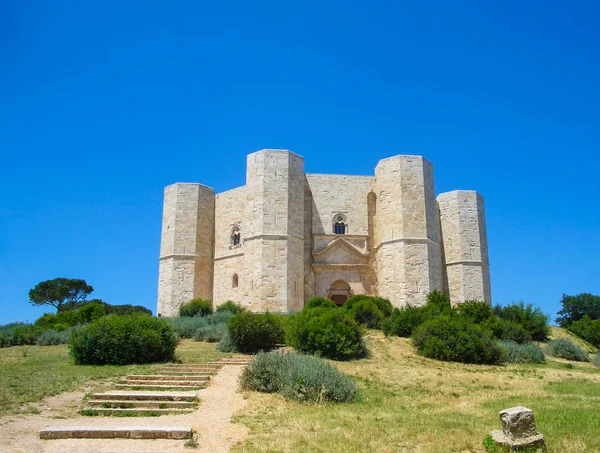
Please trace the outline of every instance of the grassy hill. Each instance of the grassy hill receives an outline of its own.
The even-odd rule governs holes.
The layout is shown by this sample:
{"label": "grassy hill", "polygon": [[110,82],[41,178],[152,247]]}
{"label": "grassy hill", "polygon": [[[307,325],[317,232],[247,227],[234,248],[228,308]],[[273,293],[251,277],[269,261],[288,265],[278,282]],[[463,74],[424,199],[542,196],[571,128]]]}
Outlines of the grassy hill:
{"label": "grassy hill", "polygon": [[[482,439],[493,429],[499,429],[498,411],[517,405],[527,406],[534,411],[539,431],[545,435],[551,452],[600,452],[598,429],[600,425],[600,370],[589,363],[572,365],[551,361],[544,365],[479,366],[440,362],[424,358],[415,354],[409,340],[398,338],[386,339],[378,332],[367,341],[372,357],[359,361],[334,363],[340,370],[355,377],[362,392],[361,402],[353,404],[304,405],[285,400],[279,396],[251,392],[246,395],[249,403],[237,419],[251,428],[251,438],[233,451],[388,452],[439,452],[482,451]],[[570,335],[559,328],[553,330],[553,335]]]}

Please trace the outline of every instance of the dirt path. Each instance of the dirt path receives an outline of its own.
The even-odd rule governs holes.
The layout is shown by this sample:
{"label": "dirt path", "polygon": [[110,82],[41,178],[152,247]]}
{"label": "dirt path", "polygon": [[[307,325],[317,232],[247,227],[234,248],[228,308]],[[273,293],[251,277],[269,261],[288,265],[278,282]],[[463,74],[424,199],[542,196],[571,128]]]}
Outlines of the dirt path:
{"label": "dirt path", "polygon": [[[245,401],[237,391],[237,379],[242,370],[241,366],[223,366],[209,387],[198,392],[201,403],[199,409],[193,413],[182,415],[169,415],[157,417],[91,417],[75,416],[71,418],[64,418],[66,414],[71,414],[80,407],[84,392],[72,392],[45,399],[39,407],[41,413],[34,415],[22,415],[0,418],[0,451],[8,453],[117,453],[191,452],[189,451],[223,453],[227,452],[234,443],[242,441],[248,436],[245,426],[231,423],[231,418],[234,413],[244,407]],[[198,434],[198,448],[190,449],[183,446],[183,441],[171,440],[88,440],[84,439],[62,440],[40,440],[38,434],[40,429],[50,426],[99,426],[106,425],[156,427],[161,426],[171,426],[192,427]]]}

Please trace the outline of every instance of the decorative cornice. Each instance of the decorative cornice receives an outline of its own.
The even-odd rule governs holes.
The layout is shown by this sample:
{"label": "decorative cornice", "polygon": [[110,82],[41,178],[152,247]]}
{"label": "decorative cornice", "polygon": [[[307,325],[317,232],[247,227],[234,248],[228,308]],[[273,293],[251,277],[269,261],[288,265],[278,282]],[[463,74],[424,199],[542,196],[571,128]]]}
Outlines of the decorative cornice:
{"label": "decorative cornice", "polygon": [[214,257],[210,256],[206,256],[195,254],[171,254],[169,255],[160,256],[158,260],[163,260],[172,258],[179,259],[185,259],[192,260],[198,258],[211,259]]}
{"label": "decorative cornice", "polygon": [[397,238],[380,242],[375,248],[378,250],[381,246],[399,242],[410,243],[433,244],[437,245],[439,243],[428,238],[405,237],[400,237],[402,238]]}
{"label": "decorative cornice", "polygon": [[311,265],[315,270],[319,269],[324,270],[322,269],[328,270],[326,269],[333,270],[340,269],[344,270],[354,268],[366,269],[370,269],[372,267],[368,264],[344,264],[322,263],[312,263]]}
{"label": "decorative cornice", "polygon": [[336,248],[343,247],[349,250],[353,253],[365,258],[369,257],[369,252],[364,252],[359,249],[348,241],[339,236],[329,243],[326,247],[321,250],[312,253],[313,257],[317,257],[325,254]]}
{"label": "decorative cornice", "polygon": [[246,242],[258,239],[276,240],[287,239],[294,239],[302,241],[304,241],[304,238],[298,236],[286,234],[260,234],[252,236],[244,238],[243,237],[243,241]]}
{"label": "decorative cornice", "polygon": [[457,261],[446,262],[445,264],[446,266],[461,265],[470,265],[485,266],[489,266],[489,263],[485,261],[479,260],[455,260]]}

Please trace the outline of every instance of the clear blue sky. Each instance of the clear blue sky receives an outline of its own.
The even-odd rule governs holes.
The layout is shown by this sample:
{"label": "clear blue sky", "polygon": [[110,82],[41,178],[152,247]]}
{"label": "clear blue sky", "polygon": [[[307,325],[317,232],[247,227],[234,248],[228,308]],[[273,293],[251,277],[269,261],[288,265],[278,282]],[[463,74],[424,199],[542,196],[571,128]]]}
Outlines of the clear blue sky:
{"label": "clear blue sky", "polygon": [[94,296],[115,304],[140,304],[155,310],[163,186],[176,182],[200,182],[221,191],[245,184],[245,155],[263,148],[287,148],[305,157],[306,172],[372,174],[378,159],[397,154],[421,154],[434,163],[437,193],[457,189],[474,189],[485,195],[494,303],[534,302],[554,317],[562,293],[600,292],[600,26],[600,2],[362,2],[159,2],[3,1],[0,10],[0,323],[35,319],[46,310],[30,306],[27,293],[37,282],[57,277],[83,278],[95,287]]}

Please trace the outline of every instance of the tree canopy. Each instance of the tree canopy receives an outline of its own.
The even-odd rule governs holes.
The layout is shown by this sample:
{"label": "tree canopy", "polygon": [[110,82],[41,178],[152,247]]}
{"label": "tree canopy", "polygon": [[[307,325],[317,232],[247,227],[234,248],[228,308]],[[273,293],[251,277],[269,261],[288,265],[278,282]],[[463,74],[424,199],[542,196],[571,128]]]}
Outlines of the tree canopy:
{"label": "tree canopy", "polygon": [[87,284],[85,280],[79,279],[55,278],[55,279],[44,281],[37,284],[34,288],[29,291],[29,295],[30,303],[37,306],[46,305],[54,306],[59,312],[75,308],[77,303],[85,300],[88,295],[94,291],[93,287]]}
{"label": "tree canopy", "polygon": [[580,320],[587,315],[591,320],[600,319],[600,296],[594,295],[590,293],[583,293],[573,296],[563,294],[561,302],[563,308],[558,312],[559,317],[556,320],[560,326],[565,327],[569,326],[572,323]]}

